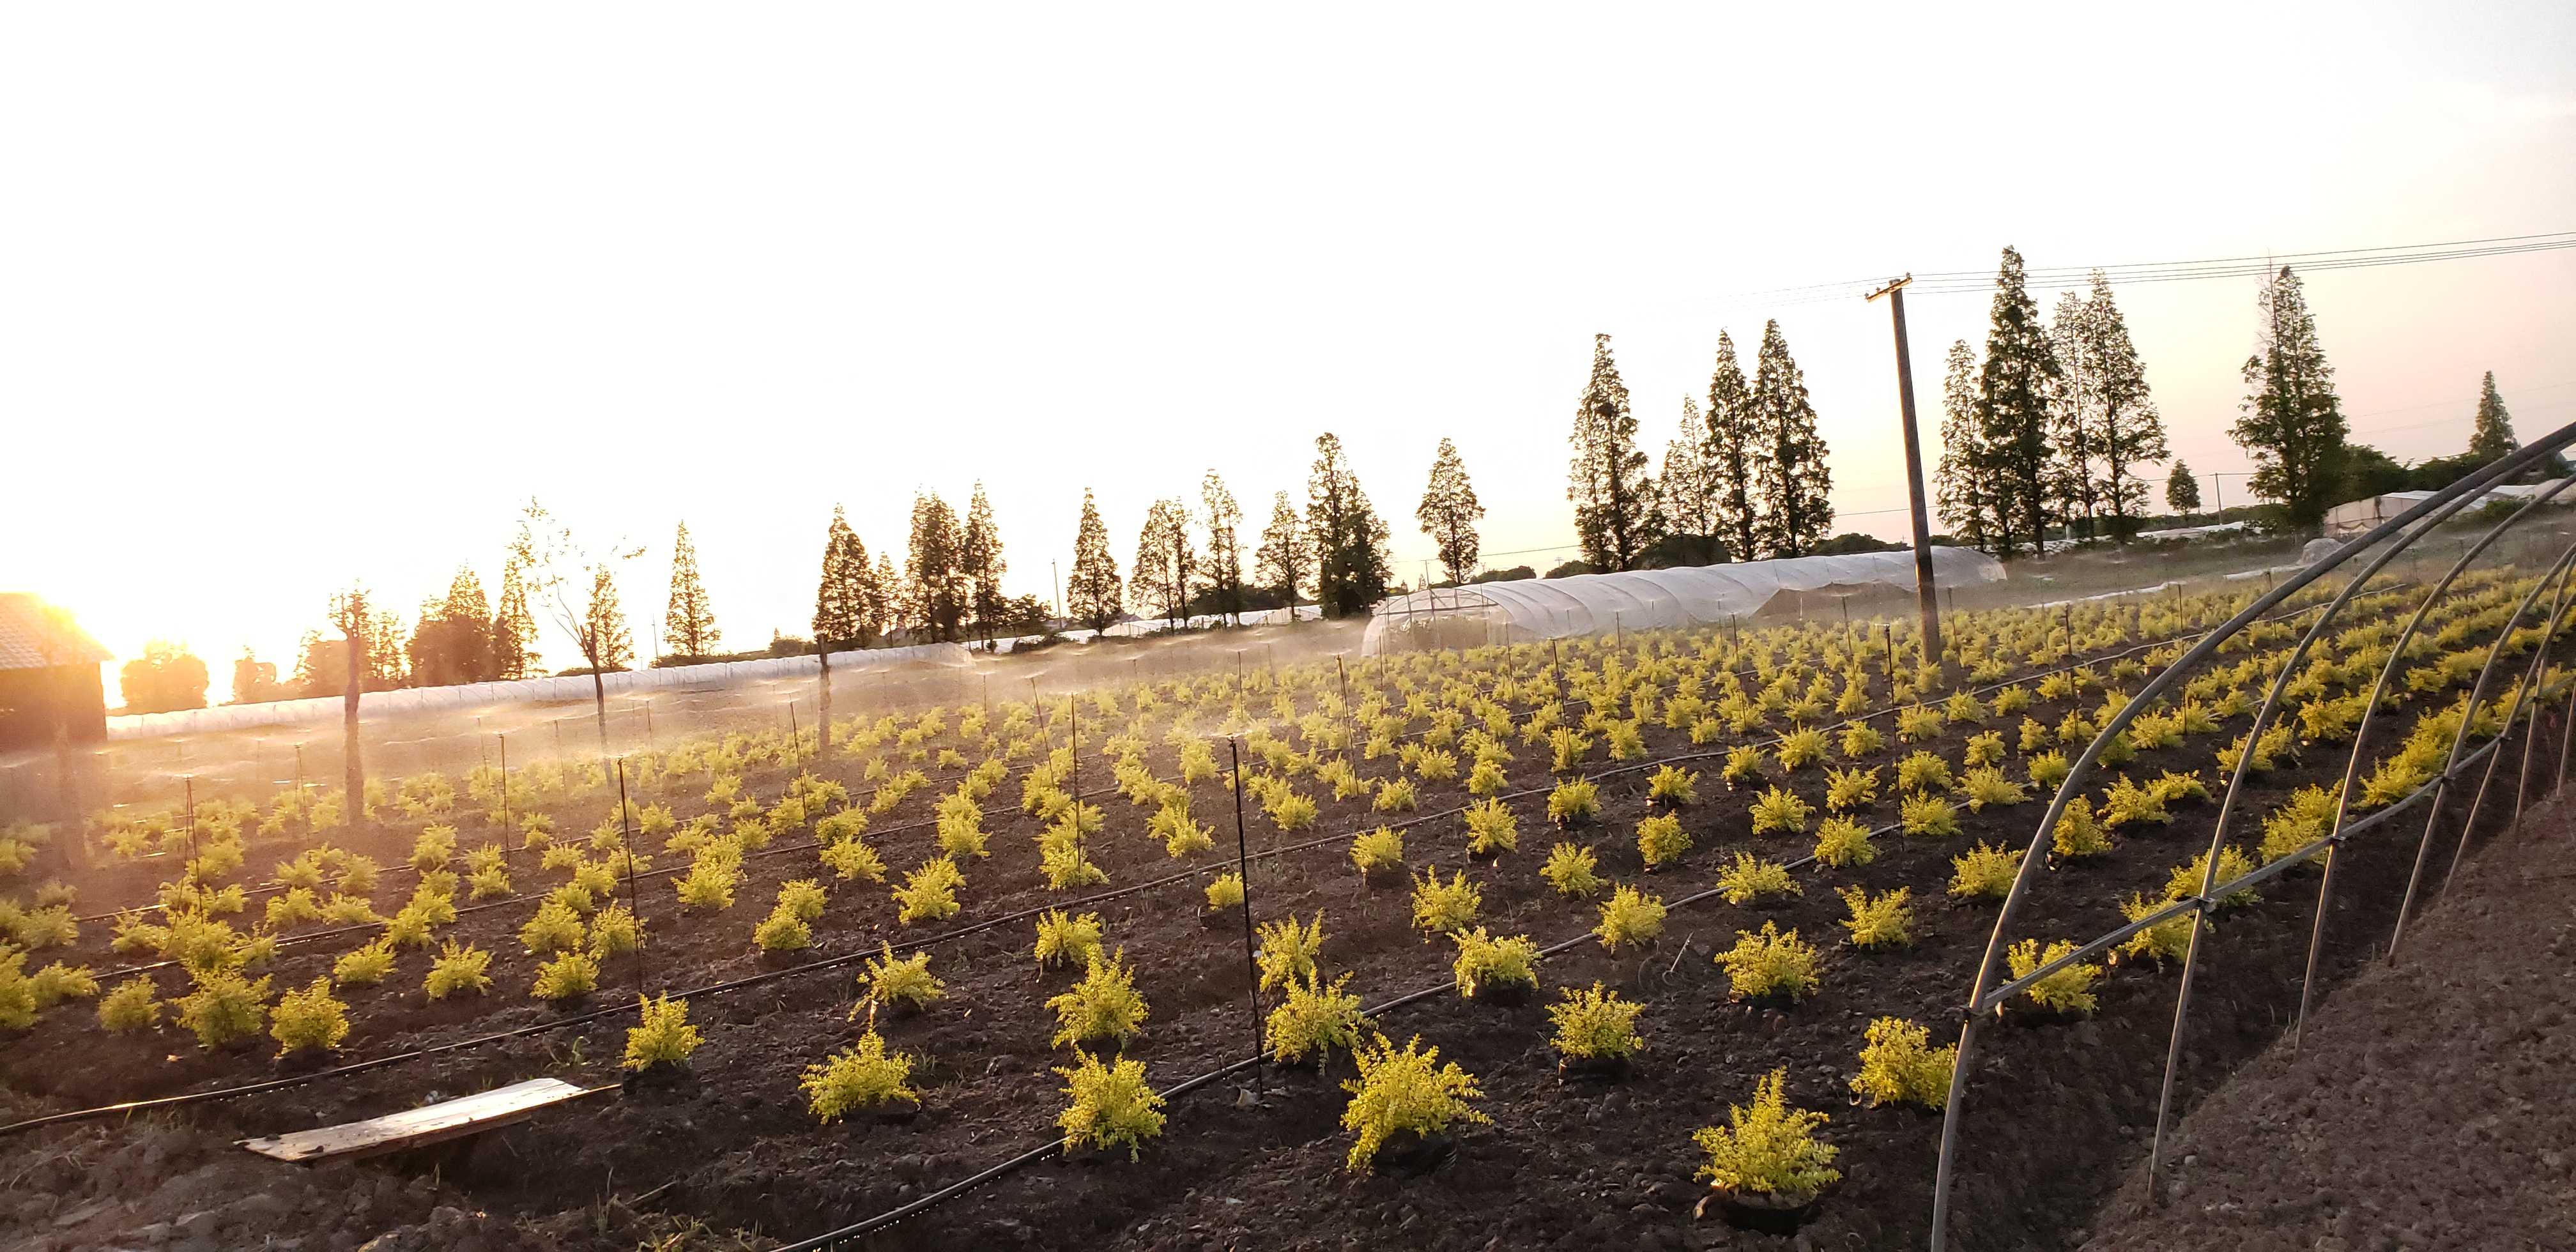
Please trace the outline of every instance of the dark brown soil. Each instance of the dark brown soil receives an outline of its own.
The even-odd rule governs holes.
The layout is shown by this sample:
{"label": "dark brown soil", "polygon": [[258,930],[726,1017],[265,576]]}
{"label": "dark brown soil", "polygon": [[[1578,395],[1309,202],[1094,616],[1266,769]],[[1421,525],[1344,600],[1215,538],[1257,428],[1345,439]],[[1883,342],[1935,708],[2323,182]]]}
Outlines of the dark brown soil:
{"label": "dark brown soil", "polygon": [[2311,1021],[2295,1051],[2285,1039],[2213,1092],[2179,1129],[2149,1208],[2143,1165],[2132,1171],[2087,1248],[2106,1252],[2177,1248],[2345,1252],[2415,1249],[2548,1249],[2576,1247],[2576,1029],[2576,905],[2567,858],[2576,823],[2556,805],[2472,861],[2448,896],[2406,934],[2395,965],[2375,965],[2335,995]]}
{"label": "dark brown soil", "polygon": [[[1785,1065],[1793,1102],[1830,1111],[1846,1177],[1798,1241],[1802,1246],[1882,1248],[1920,1242],[1927,1221],[1938,1114],[1918,1109],[1852,1109],[1845,1084],[1869,1019],[1893,1013],[1950,1031],[1993,913],[1942,899],[1951,857],[1979,839],[2022,845],[2037,805],[1967,814],[1956,839],[1880,838],[1880,859],[1855,871],[1800,871],[1805,895],[1782,904],[1677,908],[1653,950],[1613,955],[1585,943],[1542,967],[1550,996],[1512,1007],[1434,995],[1385,1017],[1388,1035],[1420,1035],[1480,1077],[1494,1125],[1462,1128],[1453,1160],[1410,1180],[1344,1172],[1338,1072],[1269,1072],[1262,1102],[1225,1083],[1174,1101],[1166,1134],[1143,1154],[1046,1161],[881,1235],[882,1246],[1633,1247],[1792,1244],[1694,1222],[1692,1128],[1719,1122],[1765,1072]],[[912,1122],[815,1126],[796,1087],[799,1071],[852,1039],[853,966],[843,963],[691,1002],[705,1037],[690,1083],[587,1102],[498,1134],[440,1175],[480,1207],[542,1226],[560,1246],[633,1246],[561,1220],[608,1199],[775,1237],[807,1236],[898,1205],[1048,1140],[1061,1096],[1046,999],[1071,978],[1034,969],[1028,922],[1016,921],[936,947],[932,962],[950,997],[927,1014],[880,1024],[892,1046],[918,1056],[925,1111]],[[2169,1024],[2174,977],[2124,967],[2105,984],[2097,1020],[1989,1030],[1966,1130],[1956,1234],[1965,1248],[2059,1247],[2141,1145]],[[1254,1047],[1240,928],[1203,926],[1197,887],[1187,882],[1098,905],[1153,1009],[1145,1036],[1128,1048],[1160,1089],[1243,1057]],[[586,1085],[613,1080],[627,1020],[612,1018],[191,1110],[189,1120],[227,1137],[303,1129],[554,1072]],[[1446,982],[1452,949],[1409,928],[1404,888],[1364,885],[1338,840],[1253,862],[1252,907],[1262,919],[1325,912],[1323,961],[1370,1001]],[[2289,1011],[2306,951],[2314,877],[2294,877],[2212,933],[2182,1078],[2188,1100],[2269,1043]],[[60,1107],[194,1090],[281,1074],[262,1048],[207,1056],[183,1036],[109,1037],[77,1009],[58,1012],[0,1054],[0,1080]],[[467,914],[447,932],[495,951],[491,1000],[428,1004],[414,952],[384,989],[351,993],[353,1061],[562,1017],[525,996],[535,965],[514,940],[525,903]],[[675,991],[771,970],[748,939],[780,880],[816,874],[810,852],[753,859],[734,908],[715,916],[678,914],[666,880],[644,883],[648,960],[612,964],[593,1009],[645,985]],[[1809,841],[1749,836],[1744,794],[1727,794],[1705,760],[1701,805],[1685,813],[1698,844],[1680,865],[1642,875],[1631,832],[1646,809],[1643,772],[1604,781],[1602,819],[1573,836],[1599,850],[1602,874],[1676,899],[1704,888],[1738,848],[1795,859]],[[2148,890],[2204,846],[2208,809],[2178,808],[2173,826],[2140,831],[2033,897],[2024,932],[2075,938],[2116,926],[2118,896]],[[1645,1067],[1625,1083],[1561,1083],[1545,1039],[1551,988],[1601,980],[1647,1002]],[[1732,1005],[1711,954],[1768,917],[1830,948],[1824,990],[1786,1011]],[[1477,868],[1488,926],[1553,942],[1590,929],[1594,906],[1556,897],[1535,874],[1554,835],[1524,799],[1520,850]],[[2328,974],[2340,978],[2383,928],[2411,854],[2396,826],[2348,851],[2330,934]],[[1035,880],[1034,822],[1015,813],[1015,783],[989,801],[993,859],[968,867],[967,910],[941,930],[1061,901]],[[1883,957],[1840,948],[1838,886],[1912,887],[1920,912],[1915,946]],[[935,929],[897,926],[883,888],[835,889],[816,958],[867,952]],[[1115,885],[1176,869],[1124,800],[1105,795],[1110,827],[1092,845]],[[894,827],[927,817],[938,789],[927,788],[869,835],[896,874],[931,854],[931,831]],[[2343,755],[2321,750],[2243,797],[2238,839],[2293,786],[2320,779]],[[1407,833],[1410,865],[1464,868],[1462,823],[1443,817]],[[1225,834],[1193,867],[1231,867],[1230,797],[1201,784],[1193,808]],[[273,970],[281,986],[307,982],[354,939],[287,949]],[[2130,767],[2201,769],[2234,727]],[[1318,829],[1346,834],[1384,821],[1360,801],[1325,801]],[[1545,785],[1544,750],[1520,748],[1513,786]],[[1424,789],[1426,814],[1468,799],[1455,783]],[[1684,735],[1654,730],[1651,758],[1692,753]],[[1291,844],[1254,813],[1253,851]],[[112,969],[101,925],[83,939],[94,967]],[[8,1143],[10,1153],[43,1152],[60,1132]],[[1955,763],[1965,730],[1954,726],[1939,745]],[[2069,706],[2043,701],[2032,713],[2052,725]],[[559,830],[582,831],[595,814],[562,816]],[[382,836],[394,862],[410,836]],[[780,775],[750,781],[774,796]]]}

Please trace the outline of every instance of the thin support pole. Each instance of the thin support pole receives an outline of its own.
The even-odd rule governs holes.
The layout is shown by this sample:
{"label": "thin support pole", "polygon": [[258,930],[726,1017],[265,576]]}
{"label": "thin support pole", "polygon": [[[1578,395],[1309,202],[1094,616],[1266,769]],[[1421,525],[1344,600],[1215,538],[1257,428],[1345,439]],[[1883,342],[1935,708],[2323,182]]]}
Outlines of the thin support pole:
{"label": "thin support pole", "polygon": [[187,832],[192,865],[199,860],[199,850],[196,835],[193,796],[193,774],[183,778],[185,819],[185,828]]}
{"label": "thin support pole", "polygon": [[508,792],[509,772],[506,747],[506,731],[497,735],[500,770],[499,802],[503,835],[505,839],[511,827]]}
{"label": "thin support pole", "polygon": [[1230,738],[1229,743],[1238,852],[1238,881],[1244,888],[1239,902],[1246,960],[1249,1024],[1255,1061],[1253,1068],[1257,1099],[1267,1097],[1259,1059],[1263,1056],[1262,1019],[1253,925],[1249,905],[1248,878],[1248,845],[1245,834],[1239,739]]}
{"label": "thin support pole", "polygon": [[646,974],[642,940],[643,926],[636,884],[635,858],[632,848],[631,814],[628,801],[625,761],[621,755],[616,761],[620,800],[621,852],[625,861],[629,912],[634,917],[638,939],[636,950],[636,985],[639,998],[646,993]]}
{"label": "thin support pole", "polygon": [[2519,830],[2529,792],[2534,749],[2540,737],[2540,701],[2543,697],[2546,678],[2546,657],[2558,632],[2568,589],[2568,574],[2562,572],[2558,591],[2554,594],[2550,615],[2544,626],[2531,665],[2527,667],[2518,708],[2527,707],[2531,710],[2518,777],[2513,815],[2508,830]]}

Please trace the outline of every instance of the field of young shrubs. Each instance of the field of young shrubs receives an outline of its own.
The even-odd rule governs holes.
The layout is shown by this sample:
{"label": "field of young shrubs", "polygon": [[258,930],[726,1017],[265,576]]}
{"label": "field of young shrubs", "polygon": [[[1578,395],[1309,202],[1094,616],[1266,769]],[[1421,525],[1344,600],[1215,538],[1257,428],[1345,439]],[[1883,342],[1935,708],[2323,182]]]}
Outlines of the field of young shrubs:
{"label": "field of young shrubs", "polygon": [[[1,835],[0,1079],[58,1110],[309,1077],[189,1113],[243,1136],[301,1129],[548,1074],[626,1091],[550,1110],[446,1167],[492,1210],[542,1217],[625,1194],[721,1228],[796,1238],[881,1213],[1049,1142],[1064,1156],[910,1218],[883,1240],[1280,1246],[1392,1237],[1423,1246],[1699,1246],[1694,1204],[1713,1195],[1738,1223],[1802,1221],[1823,1245],[1885,1246],[1922,1237],[1958,1007],[2039,811],[2100,723],[2193,638],[2251,598],[2230,589],[1953,616],[1946,657],[1927,662],[1906,631],[1808,622],[1426,653],[1158,681],[1020,701],[875,712],[802,734],[735,734],[627,757],[372,781],[363,797],[295,790]],[[2015,974],[2199,887],[2214,793],[2246,750],[2254,772],[2220,868],[2222,880],[2314,841],[2334,819],[2333,784],[2415,592],[2367,593],[2292,678],[2281,722],[2248,746],[2250,714],[2327,588],[2239,636],[2168,705],[2136,720],[2052,834],[2048,872],[2007,957]],[[1954,1231],[1974,1247],[2055,1242],[2143,1142],[2187,918],[2035,984],[1985,1058]],[[2461,719],[2491,737],[2524,698],[2515,661],[2472,708],[2466,692],[2493,644],[2524,658],[2550,631],[2503,628],[2536,574],[2473,573],[2433,610],[2373,731],[2354,814],[2403,800],[2439,772]],[[2208,941],[2186,1095],[2276,1033],[2295,995],[2313,908],[2313,868],[2226,902]],[[2329,973],[2358,956],[2413,855],[2391,833],[2345,849]],[[57,841],[83,838],[102,861],[70,882],[44,877]]]}

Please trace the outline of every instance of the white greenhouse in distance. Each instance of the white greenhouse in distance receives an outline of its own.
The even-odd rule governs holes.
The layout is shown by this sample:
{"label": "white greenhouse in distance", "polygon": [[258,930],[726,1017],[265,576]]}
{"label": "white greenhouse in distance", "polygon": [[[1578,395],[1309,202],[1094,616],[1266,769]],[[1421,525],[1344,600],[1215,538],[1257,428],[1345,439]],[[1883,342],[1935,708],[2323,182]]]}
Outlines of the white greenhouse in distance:
{"label": "white greenhouse in distance", "polygon": [[[1375,607],[1363,641],[1364,655],[1412,648],[1522,642],[1612,633],[1616,631],[1686,628],[1751,619],[1782,593],[1852,594],[1912,590],[1915,580],[1915,555],[1911,549],[1481,583],[1420,591],[1388,599]],[[1943,588],[2002,581],[2007,576],[2000,562],[1971,548],[1942,546],[1931,549],[1936,583]]]}

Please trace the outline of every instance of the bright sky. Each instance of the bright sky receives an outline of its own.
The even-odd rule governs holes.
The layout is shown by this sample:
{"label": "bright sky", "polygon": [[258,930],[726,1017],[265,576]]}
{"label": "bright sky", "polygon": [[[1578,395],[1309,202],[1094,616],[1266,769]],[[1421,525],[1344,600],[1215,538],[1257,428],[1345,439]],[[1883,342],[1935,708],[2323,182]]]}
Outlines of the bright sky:
{"label": "bright sky", "polygon": [[[658,633],[673,523],[687,520],[729,646],[805,629],[826,521],[841,502],[872,549],[901,544],[911,492],[989,485],[1019,591],[1044,593],[1093,486],[1124,564],[1147,504],[1221,470],[1257,529],[1276,489],[1300,490],[1316,432],[1340,432],[1413,580],[1432,550],[1411,519],[1438,439],[1456,438],[1485,504],[1489,554],[1569,544],[1564,441],[1596,331],[1608,332],[1657,456],[1727,327],[1747,356],[1775,313],[1812,386],[1847,528],[1903,533],[1886,306],[1765,303],[1739,293],[1828,280],[1989,267],[2007,242],[2039,266],[2161,261],[2576,229],[2576,9],[2559,3],[2184,10],[2048,5],[1968,17],[1938,6],[1758,15],[1703,6],[1169,6],[21,5],[0,12],[0,411],[8,414],[0,584],[62,601],[120,655],[165,635],[190,642],[223,680],[244,644],[282,665],[333,589],[360,578],[406,614],[469,561],[494,585],[515,502],[534,493],[586,536],[651,545],[621,579],[639,643]],[[2576,252],[2318,274],[2308,290],[2358,433],[2404,459],[2461,448],[2480,371],[2493,369],[2526,437],[2576,417]],[[2119,293],[2179,453],[2203,473],[2249,468],[2226,438],[2254,325],[2250,280],[2124,288]],[[1946,345],[1983,336],[1984,298],[1944,295],[1911,305],[1918,397],[1931,435]]]}

